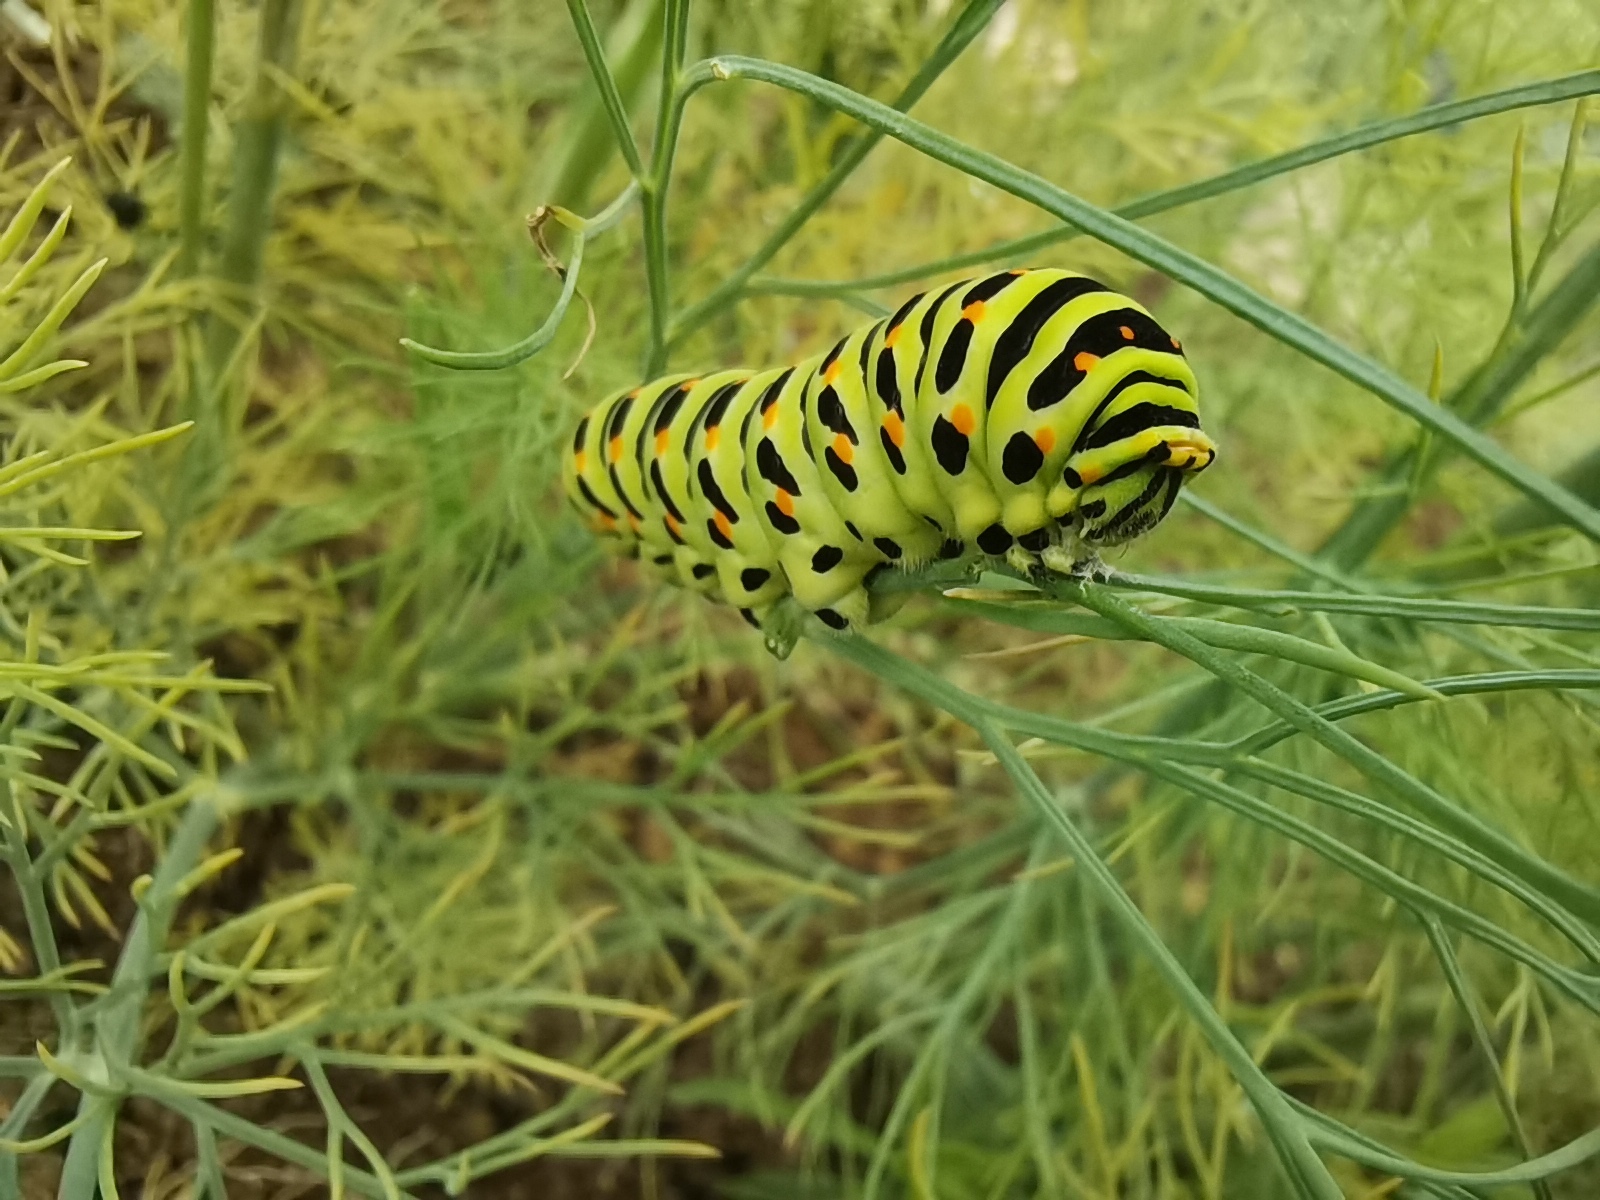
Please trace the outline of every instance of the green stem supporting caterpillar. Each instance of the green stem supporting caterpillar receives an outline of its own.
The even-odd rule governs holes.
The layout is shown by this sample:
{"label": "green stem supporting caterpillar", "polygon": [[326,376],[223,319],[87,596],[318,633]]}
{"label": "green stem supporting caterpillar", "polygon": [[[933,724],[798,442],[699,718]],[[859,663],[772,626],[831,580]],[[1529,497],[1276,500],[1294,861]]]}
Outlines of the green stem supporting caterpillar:
{"label": "green stem supporting caterpillar", "polygon": [[1149,530],[1167,514],[1184,480],[1213,462],[1216,447],[1199,428],[1198,386],[1179,345],[1140,305],[1084,276],[1044,269],[1003,272],[915,296],[891,317],[850,334],[828,351],[790,368],[671,376],[607,397],[581,421],[564,462],[567,492],[600,533],[685,586],[728,601],[756,627],[770,629],[774,606],[788,595],[836,630],[868,619],[867,576],[886,565],[909,567],[976,549],[1031,571],[1082,572],[1099,547],[1121,544]]}

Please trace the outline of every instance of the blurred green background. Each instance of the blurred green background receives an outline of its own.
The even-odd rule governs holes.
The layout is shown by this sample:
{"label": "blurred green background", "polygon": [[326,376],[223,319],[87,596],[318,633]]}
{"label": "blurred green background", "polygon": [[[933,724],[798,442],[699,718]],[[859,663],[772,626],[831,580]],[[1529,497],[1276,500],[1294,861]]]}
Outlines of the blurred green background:
{"label": "blurred green background", "polygon": [[[504,372],[448,372],[404,353],[399,337],[464,351],[512,344],[544,320],[561,288],[524,224],[542,203],[595,214],[628,184],[567,8],[550,0],[217,0],[203,154],[183,159],[187,41],[209,3],[47,0],[48,44],[10,2],[0,23],[0,211],[12,211],[66,154],[34,243],[70,200],[70,233],[7,307],[6,354],[89,262],[110,262],[51,347],[87,366],[0,399],[7,463],[196,420],[188,433],[10,498],[6,524],[143,530],[139,540],[90,545],[78,567],[6,542],[2,667],[148,649],[168,675],[260,683],[264,690],[157,690],[141,677],[59,683],[67,715],[9,682],[8,863],[0,889],[0,1125],[0,1196],[278,1197],[349,1194],[593,1197],[1262,1197],[1295,1194],[1238,1083],[1094,888],[965,724],[808,641],[779,664],[731,611],[653,584],[601,553],[558,497],[557,452],[583,410],[640,377],[652,349],[644,235],[637,210],[586,246],[577,301],[544,352]],[[1026,743],[1023,751],[1212,1005],[1282,1092],[1433,1168],[1499,1170],[1600,1129],[1600,1029],[1595,1010],[1482,938],[1453,941],[1466,992],[1453,986],[1418,911],[1257,822],[1084,752]],[[1530,472],[1600,495],[1600,121],[1576,126],[1570,99],[1394,140],[1142,222],[1483,427]],[[1136,0],[1008,0],[914,108],[918,120],[1108,209],[1374,121],[1596,67],[1600,11],[1581,0]],[[1087,271],[1136,297],[1184,340],[1222,458],[1164,524],[1111,565],[1233,587],[1306,587],[1593,612],[1598,596],[1595,544],[1358,387],[1204,297],[1090,237],[1038,247],[1024,261]],[[670,345],[672,368],[772,364],[813,353],[919,285],[803,289],[911,269],[1053,227],[1046,213],[899,144],[880,144],[740,295]],[[1591,889],[1600,887],[1600,757],[1591,681],[1558,691],[1497,688],[1348,721],[1362,743]],[[1139,642],[1050,637],[979,618],[927,591],[869,636],[973,694],[1098,729],[1237,738],[1263,720],[1182,656]],[[733,81],[689,103],[667,194],[663,245],[676,312],[713,293],[846,153],[860,126],[795,92]],[[695,0],[686,54],[767,57],[888,102],[961,16],[960,0]],[[1284,627],[1418,678],[1598,668],[1592,627],[1437,626],[1299,612]],[[1277,793],[1271,802],[1548,955],[1593,999],[1596,967],[1502,891],[1373,824]],[[589,7],[646,152],[656,120],[663,6],[598,1]],[[1578,1162],[1543,1182],[1494,1188],[1418,1183],[1328,1157],[1347,1197],[1600,1195],[1600,1167]],[[1273,678],[1310,705],[1373,687],[1280,663]],[[1361,777],[1303,738],[1272,760],[1347,787]],[[1482,364],[1527,359],[1473,410]],[[1351,515],[1383,510],[1381,538],[1351,537]]]}

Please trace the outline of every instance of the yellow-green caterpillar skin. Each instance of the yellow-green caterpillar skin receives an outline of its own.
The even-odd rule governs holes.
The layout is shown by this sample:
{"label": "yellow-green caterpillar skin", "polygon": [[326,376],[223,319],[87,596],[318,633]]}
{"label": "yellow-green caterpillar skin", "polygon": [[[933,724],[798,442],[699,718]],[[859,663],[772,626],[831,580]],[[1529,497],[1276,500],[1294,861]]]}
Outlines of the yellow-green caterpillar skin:
{"label": "yellow-green caterpillar skin", "polygon": [[885,564],[909,567],[976,548],[1019,566],[1068,570],[1099,547],[1120,544],[1149,530],[1167,514],[1184,480],[1212,463],[1216,447],[1200,429],[1197,383],[1179,344],[1142,306],[1090,279],[1057,269],[1008,271],[917,295],[887,319],[856,331],[825,353],[785,369],[667,377],[607,397],[581,421],[565,458],[564,482],[574,503],[599,532],[683,585],[733,604],[757,627],[786,594],[836,629],[866,619],[866,576]]}

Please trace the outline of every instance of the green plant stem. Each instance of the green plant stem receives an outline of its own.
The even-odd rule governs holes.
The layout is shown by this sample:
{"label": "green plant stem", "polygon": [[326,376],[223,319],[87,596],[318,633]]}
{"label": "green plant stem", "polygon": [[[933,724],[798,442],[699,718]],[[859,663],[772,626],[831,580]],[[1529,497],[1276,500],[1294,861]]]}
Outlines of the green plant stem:
{"label": "green plant stem", "polygon": [[180,156],[181,168],[179,224],[180,230],[180,250],[177,267],[181,274],[191,274],[199,269],[202,254],[206,189],[206,156],[215,37],[214,0],[189,0],[187,12],[187,44],[184,74],[184,101]]}
{"label": "green plant stem", "polygon": [[[42,1071],[30,1079],[4,1119],[0,1121],[0,1137],[20,1139],[29,1122],[57,1081],[54,1076]],[[19,1155],[0,1150],[0,1200],[22,1200],[19,1172]]]}
{"label": "green plant stem", "polygon": [[1149,638],[1190,659],[1349,763],[1376,786],[1403,800],[1463,842],[1553,897],[1583,919],[1600,925],[1600,894],[1533,855],[1419,781],[1264,678],[1248,670],[1189,635],[1148,617],[1102,586],[1067,582],[1057,586],[1060,591],[1093,611]]}
{"label": "green plant stem", "polygon": [[[163,949],[177,903],[177,887],[200,860],[206,843],[219,821],[216,806],[208,795],[192,802],[166,846],[120,954],[109,992],[104,997],[95,1019],[96,1051],[115,1075],[132,1068],[140,1047],[141,1019],[155,960]],[[95,1113],[70,1139],[63,1168],[59,1200],[79,1200],[92,1195],[106,1126],[115,1119],[116,1107],[86,1093],[80,1097],[79,1114],[93,1108]]]}
{"label": "green plant stem", "polygon": [[981,720],[978,731],[1024,796],[1058,832],[1078,866],[1103,902],[1158,971],[1251,1102],[1276,1149],[1297,1195],[1332,1200],[1344,1194],[1312,1147],[1303,1122],[1289,1106],[1283,1093],[1272,1084],[1121,886],[1111,870],[997,725]]}
{"label": "green plant stem", "polygon": [[[812,187],[746,261],[732,271],[712,292],[673,319],[667,335],[669,346],[677,343],[741,296],[748,281],[780,251],[840,187],[883,138],[881,130],[857,137],[849,144],[826,175]],[[970,0],[930,56],[892,102],[891,107],[899,112],[908,112],[981,31],[985,28],[1003,0]]]}
{"label": "green plant stem", "polygon": [[[22,905],[38,973],[44,976],[60,969],[61,961],[43,885],[43,880],[27,850],[27,832],[13,820],[0,827],[4,857],[10,868]],[[73,1002],[65,992],[51,991],[49,998],[57,1029],[58,1047],[67,1047],[76,1036],[77,1018]]]}
{"label": "green plant stem", "polygon": [[1600,541],[1600,512],[1544,476],[1530,471],[1493,441],[1385,367],[1339,343],[1304,318],[1281,307],[1196,256],[1005,161],[977,151],[895,110],[809,73],[762,60],[736,56],[721,56],[694,65],[684,75],[683,98],[716,81],[736,78],[756,80],[802,94],[884,132],[916,150],[1043,209],[1203,295],[1273,337],[1356,384],[1435,433],[1518,490],[1545,503],[1592,540]]}
{"label": "green plant stem", "polygon": [[647,376],[659,374],[665,365],[667,352],[666,333],[670,309],[665,213],[666,197],[686,95],[682,87],[681,72],[686,45],[689,0],[665,0],[665,24],[656,129],[649,171],[642,180],[641,204],[647,283],[650,305],[650,333],[643,373]]}
{"label": "green plant stem", "polygon": [[[218,262],[217,277],[238,294],[252,299],[261,274],[265,243],[270,231],[277,172],[287,125],[289,101],[278,77],[291,73],[295,63],[301,12],[300,0],[262,0],[255,77],[246,110],[237,125],[227,227]],[[208,338],[207,357],[211,403],[210,420],[226,430],[232,418],[222,407],[220,378],[239,337],[239,330],[221,318],[214,319]]]}
{"label": "green plant stem", "polygon": [[1301,611],[1326,612],[1427,621],[1600,632],[1600,612],[1593,609],[1508,605],[1407,597],[1227,587],[1178,578],[1117,573],[1106,582],[1108,587],[1178,596],[1205,603],[1252,609],[1279,615],[1291,615]]}
{"label": "green plant stem", "polygon": [[[567,6],[600,99],[601,109],[632,176],[640,180],[644,174],[644,167],[630,124],[626,102],[608,65],[585,0],[567,0]],[[594,156],[599,138],[592,136],[581,136],[576,144],[590,156]],[[647,21],[641,24],[641,42],[648,46],[648,39],[643,36],[650,26]],[[661,11],[660,6],[652,4],[652,11]],[[586,123],[580,123],[580,130],[584,129]]]}
{"label": "green plant stem", "polygon": [[[1387,119],[1222,173],[1208,179],[1144,196],[1110,211],[1127,221],[1137,220],[1242,189],[1309,166],[1400,139],[1512,110],[1551,104],[1600,92],[1600,70],[1589,70],[1543,82],[1511,88],[1471,99],[1431,106],[1404,117]],[[894,287],[931,277],[990,263],[1024,260],[1039,251],[1082,235],[1077,227],[1066,225],[995,244],[980,250],[854,280],[809,280],[757,278],[748,281],[745,292],[811,296],[829,296]]]}
{"label": "green plant stem", "polygon": [[[1456,1001],[1467,1017],[1477,1048],[1491,1075],[1497,1101],[1524,1161],[1532,1160],[1534,1155],[1514,1099],[1508,1087],[1488,1029],[1481,1013],[1476,995],[1462,972],[1456,954],[1442,925],[1434,916],[1424,916],[1423,922],[1430,943]],[[1532,1181],[1531,1186],[1538,1200],[1552,1200],[1548,1185],[1543,1179]]]}

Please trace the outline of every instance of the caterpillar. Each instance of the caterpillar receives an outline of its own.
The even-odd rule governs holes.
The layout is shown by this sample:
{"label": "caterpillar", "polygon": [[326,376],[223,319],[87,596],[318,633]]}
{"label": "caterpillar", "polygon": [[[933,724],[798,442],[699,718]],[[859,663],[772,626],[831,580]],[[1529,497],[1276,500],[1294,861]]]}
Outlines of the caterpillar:
{"label": "caterpillar", "polygon": [[669,376],[605,397],[580,421],[564,458],[564,483],[572,503],[619,552],[638,557],[685,587],[726,601],[760,630],[786,595],[839,631],[868,618],[867,577],[888,565],[906,568],[976,550],[1027,571],[1083,572],[1099,548],[1127,542],[1153,528],[1169,511],[1184,480],[1211,465],[1217,449],[1200,429],[1197,382],[1180,345],[1142,306],[1087,277],[1055,269],[1024,269],[965,280],[909,298],[892,316],[847,335],[826,352],[787,368]]}

